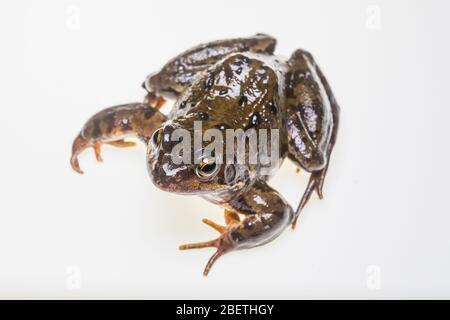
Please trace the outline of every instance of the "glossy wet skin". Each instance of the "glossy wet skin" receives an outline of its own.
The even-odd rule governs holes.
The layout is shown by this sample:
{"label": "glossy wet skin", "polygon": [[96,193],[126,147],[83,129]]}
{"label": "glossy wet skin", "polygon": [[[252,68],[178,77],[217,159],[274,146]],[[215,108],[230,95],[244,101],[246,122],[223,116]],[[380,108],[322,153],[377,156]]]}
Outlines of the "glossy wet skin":
{"label": "glossy wet skin", "polygon": [[263,34],[259,34],[253,37],[245,39],[241,38],[215,41],[197,46],[184,52],[166,63],[158,73],[149,75],[144,84],[147,90],[155,93],[160,96],[164,96],[168,98],[176,98],[185,88],[191,84],[198,73],[204,71],[219,60],[228,55],[239,52],[269,53],[273,53],[277,41],[273,38]]}
{"label": "glossy wet skin", "polygon": [[[94,148],[97,159],[101,161],[100,146],[106,144],[122,147],[132,146],[133,142],[123,140],[130,136],[137,137],[147,145],[147,167],[153,183],[162,190],[175,193],[199,195],[223,208],[226,225],[222,226],[207,219],[202,221],[221,233],[219,237],[210,241],[181,245],[180,250],[213,247],[217,250],[210,259],[204,271],[206,276],[218,257],[232,250],[256,247],[273,240],[289,225],[294,227],[299,215],[314,192],[321,198],[324,180],[329,166],[330,158],[337,136],[340,109],[325,77],[310,53],[298,48],[288,60],[274,55],[276,40],[262,33],[251,37],[216,41],[197,46],[182,53],[165,64],[160,71],[147,77],[143,84],[147,92],[144,102],[112,107],[99,112],[89,119],[73,143],[71,165],[77,172],[82,173],[78,161],[78,155],[89,146]],[[260,163],[219,163],[214,159],[198,163],[193,160],[201,160],[203,150],[210,142],[202,141],[200,146],[190,145],[190,163],[174,163],[171,153],[180,140],[172,138],[177,129],[184,129],[193,141],[195,125],[200,121],[202,126],[201,130],[203,134],[208,130],[217,129],[225,139],[227,129],[256,130],[267,129],[270,137],[270,130],[279,130],[279,163],[287,157],[305,171],[311,173],[307,187],[295,212],[279,192],[268,185],[269,176]],[[167,99],[175,99],[174,106],[167,116],[158,110]],[[247,148],[246,161],[250,155]]]}
{"label": "glossy wet skin", "polygon": [[[231,54],[220,64],[210,69],[207,74],[198,77],[186,92],[181,95],[169,116],[169,120],[163,124],[161,132],[162,138],[160,144],[152,144],[148,152],[149,171],[155,185],[166,191],[181,193],[202,193],[220,191],[218,197],[221,193],[229,198],[229,194],[223,191],[237,192],[253,180],[260,176],[260,168],[256,165],[246,165],[220,164],[214,175],[206,179],[196,174],[196,164],[185,164],[175,165],[171,160],[171,150],[177,142],[170,142],[170,136],[174,129],[182,128],[192,132],[192,139],[194,130],[194,121],[202,121],[202,133],[209,129],[216,129],[221,131],[225,138],[226,129],[276,129],[283,130],[283,112],[279,92],[279,77],[274,69],[263,61],[266,57],[253,54]],[[197,152],[192,144],[192,156]],[[204,142],[204,147],[210,142]],[[281,156],[286,156],[284,151]]]}

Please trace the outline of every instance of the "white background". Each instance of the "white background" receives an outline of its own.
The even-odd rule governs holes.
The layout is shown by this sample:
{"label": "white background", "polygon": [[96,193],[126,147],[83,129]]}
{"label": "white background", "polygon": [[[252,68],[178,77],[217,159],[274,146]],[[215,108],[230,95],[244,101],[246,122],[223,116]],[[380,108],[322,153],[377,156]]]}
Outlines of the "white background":
{"label": "white background", "polygon": [[[1,47],[0,74],[1,145],[0,188],[0,298],[404,298],[450,298],[449,115],[450,85],[450,5],[445,1],[167,1],[4,1],[0,6]],[[90,149],[79,159],[86,175],[80,176],[71,170],[69,160],[72,141],[87,118],[104,107],[141,100],[144,93],[140,85],[145,76],[185,49],[203,42],[230,37],[249,36],[259,32],[267,33],[278,38],[277,53],[287,56],[300,47],[311,51],[328,78],[342,108],[340,132],[324,189],[325,198],[321,201],[314,195],[293,233],[289,228],[277,239],[264,247],[227,254],[218,261],[206,279],[201,271],[214,249],[180,252],[177,245],[187,242],[209,240],[218,234],[200,222],[204,216],[222,223],[222,210],[197,197],[180,196],[157,190],[148,178],[144,146],[123,150],[107,147],[103,149],[104,164],[97,164]],[[306,185],[307,173],[295,174],[295,167],[287,162],[271,182],[295,207]]]}

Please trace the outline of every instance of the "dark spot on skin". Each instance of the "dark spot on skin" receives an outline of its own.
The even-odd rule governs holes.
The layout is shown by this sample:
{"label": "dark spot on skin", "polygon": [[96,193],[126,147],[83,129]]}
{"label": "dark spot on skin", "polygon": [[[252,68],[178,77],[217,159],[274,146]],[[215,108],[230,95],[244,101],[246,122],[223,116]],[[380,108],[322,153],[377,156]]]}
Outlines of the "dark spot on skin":
{"label": "dark spot on skin", "polygon": [[244,129],[242,130],[246,131],[252,129],[254,129],[254,125],[250,124],[248,124],[242,128]]}
{"label": "dark spot on skin", "polygon": [[115,115],[114,113],[110,113],[105,116],[104,121],[106,124],[106,128],[107,132],[111,132],[113,129],[115,125]]}
{"label": "dark spot on skin", "polygon": [[253,225],[247,222],[248,223],[244,223],[244,228],[247,230],[251,230],[255,227]]}
{"label": "dark spot on skin", "polygon": [[239,98],[238,103],[240,106],[244,106],[247,103],[248,99],[245,95],[243,95]]}
{"label": "dark spot on skin", "polygon": [[278,111],[274,102],[273,101],[269,101],[266,105],[271,111],[272,113],[277,114]]}
{"label": "dark spot on skin", "polygon": [[256,113],[252,115],[250,119],[251,119],[251,124],[255,125],[259,123],[260,118],[259,114]]}
{"label": "dark spot on skin", "polygon": [[144,114],[144,118],[147,119],[151,118],[155,113],[155,109],[151,108],[147,108],[146,110],[145,108]]}
{"label": "dark spot on skin", "polygon": [[238,232],[236,231],[230,234],[231,237],[234,242],[240,242],[246,239],[245,238],[245,237]]}
{"label": "dark spot on skin", "polygon": [[185,102],[187,101],[184,101],[179,104],[179,109],[184,109],[185,108],[187,103]]}
{"label": "dark spot on skin", "polygon": [[120,124],[123,129],[123,130],[127,131],[125,130],[132,130],[131,121],[127,118],[123,118],[120,120]]}
{"label": "dark spot on skin", "polygon": [[266,49],[265,51],[269,53],[273,53],[274,52],[276,43],[274,42],[272,42]]}
{"label": "dark spot on skin", "polygon": [[243,65],[243,61],[242,60],[238,60],[233,63],[238,66],[242,66]]}
{"label": "dark spot on skin", "polygon": [[209,120],[209,114],[205,112],[200,112],[199,114],[199,118],[202,120]]}
{"label": "dark spot on skin", "polygon": [[94,119],[93,122],[93,131],[92,133],[93,137],[99,137],[101,134],[100,126],[100,122],[99,119]]}
{"label": "dark spot on skin", "polygon": [[244,130],[247,130],[255,127],[260,121],[260,116],[256,113],[250,117],[250,123],[246,126],[245,126]]}
{"label": "dark spot on skin", "polygon": [[248,64],[250,60],[249,59],[249,58],[245,56],[241,56],[239,61],[241,61],[241,65],[243,63]]}
{"label": "dark spot on skin", "polygon": [[206,82],[205,88],[207,89],[211,89],[213,87],[214,83],[214,78],[213,76],[209,76]]}

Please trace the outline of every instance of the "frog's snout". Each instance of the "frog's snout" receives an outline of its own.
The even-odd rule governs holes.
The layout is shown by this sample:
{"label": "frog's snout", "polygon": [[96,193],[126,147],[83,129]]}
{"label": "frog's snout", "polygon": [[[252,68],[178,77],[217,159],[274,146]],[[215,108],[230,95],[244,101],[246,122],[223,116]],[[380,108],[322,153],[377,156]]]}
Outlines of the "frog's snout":
{"label": "frog's snout", "polygon": [[189,181],[188,165],[174,165],[171,160],[164,156],[164,161],[160,161],[156,159],[150,159],[148,162],[148,169],[150,177],[154,185],[160,189],[166,191],[180,193],[185,193],[190,188],[186,188],[185,184],[188,179]]}

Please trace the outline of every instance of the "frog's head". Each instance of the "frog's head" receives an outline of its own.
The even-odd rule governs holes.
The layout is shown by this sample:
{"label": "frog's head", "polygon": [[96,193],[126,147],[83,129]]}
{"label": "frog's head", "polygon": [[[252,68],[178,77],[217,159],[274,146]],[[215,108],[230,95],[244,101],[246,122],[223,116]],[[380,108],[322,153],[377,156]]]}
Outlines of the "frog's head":
{"label": "frog's head", "polygon": [[[237,190],[245,186],[251,177],[249,175],[250,170],[244,165],[220,163],[222,161],[217,161],[212,157],[203,157],[201,152],[197,152],[194,148],[193,135],[191,142],[188,146],[190,151],[190,157],[184,159],[184,162],[179,155],[183,156],[187,149],[181,150],[181,143],[185,138],[179,139],[179,132],[175,129],[180,129],[181,123],[170,121],[154,132],[149,143],[147,155],[147,163],[150,176],[154,184],[159,188],[166,191],[183,194],[190,194],[211,195],[229,191]],[[189,134],[194,131],[184,130]],[[200,154],[197,158],[195,154]]]}

